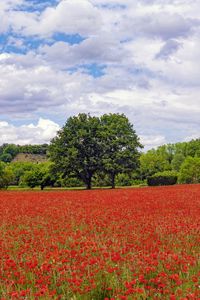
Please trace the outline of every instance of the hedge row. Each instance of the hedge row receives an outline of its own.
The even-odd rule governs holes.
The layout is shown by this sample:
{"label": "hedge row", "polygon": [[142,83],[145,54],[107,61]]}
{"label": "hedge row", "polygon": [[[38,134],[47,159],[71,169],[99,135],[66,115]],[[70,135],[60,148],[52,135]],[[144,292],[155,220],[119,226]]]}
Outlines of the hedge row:
{"label": "hedge row", "polygon": [[177,183],[178,178],[178,174],[176,172],[172,171],[167,171],[163,172],[160,172],[153,175],[147,178],[147,184],[150,186],[154,186],[169,185],[173,185]]}

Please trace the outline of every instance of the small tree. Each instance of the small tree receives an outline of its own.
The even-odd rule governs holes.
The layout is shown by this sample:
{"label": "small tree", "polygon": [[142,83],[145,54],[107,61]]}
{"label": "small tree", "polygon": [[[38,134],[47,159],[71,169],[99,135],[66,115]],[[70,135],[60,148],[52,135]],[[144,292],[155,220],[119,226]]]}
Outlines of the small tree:
{"label": "small tree", "polygon": [[7,188],[12,181],[13,179],[13,172],[8,167],[5,163],[1,162],[0,163],[0,189],[5,188]]}
{"label": "small tree", "polygon": [[14,175],[13,181],[12,184],[14,185],[18,185],[20,181],[20,179],[24,174],[25,172],[30,171],[34,168],[35,164],[31,162],[11,162],[9,165],[9,167],[12,171]]}
{"label": "small tree", "polygon": [[42,164],[34,165],[32,169],[28,171],[27,170],[21,178],[20,183],[22,185],[26,185],[31,188],[33,188],[37,186],[40,186],[41,190],[43,190],[45,186],[52,186],[54,182],[53,176],[51,175],[50,170],[50,166],[52,166],[48,163],[44,163]]}
{"label": "small tree", "polygon": [[22,176],[20,181],[20,185],[27,185],[28,187],[33,188],[40,185],[40,177],[39,170],[33,169],[29,171],[27,171],[25,172],[23,176]]}

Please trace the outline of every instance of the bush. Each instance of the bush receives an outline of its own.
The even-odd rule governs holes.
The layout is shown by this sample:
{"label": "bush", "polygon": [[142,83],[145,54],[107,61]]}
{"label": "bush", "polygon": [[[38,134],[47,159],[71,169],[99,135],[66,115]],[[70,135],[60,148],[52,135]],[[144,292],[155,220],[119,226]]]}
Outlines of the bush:
{"label": "bush", "polygon": [[147,184],[150,186],[154,186],[169,185],[173,185],[177,183],[178,176],[177,172],[173,171],[163,171],[165,172],[160,172],[155,174],[150,177],[147,178]]}
{"label": "bush", "polygon": [[132,179],[132,184],[130,185],[134,185],[133,186],[135,185],[140,186],[146,186],[147,185],[147,181],[144,179],[145,180],[139,179],[134,179],[133,181]]}
{"label": "bush", "polygon": [[79,179],[75,177],[68,177],[70,178],[65,178],[61,180],[61,186],[64,187],[70,187],[68,188],[72,187],[70,188],[75,187],[84,187],[84,183]]}
{"label": "bush", "polygon": [[96,173],[95,174],[92,181],[92,185],[96,187],[106,187],[111,185],[111,179],[109,175],[103,172],[100,172],[100,171]]}
{"label": "bush", "polygon": [[25,186],[29,186],[27,187],[33,188],[40,185],[41,177],[41,175],[38,169],[34,168],[36,169],[29,170],[31,171],[26,171],[22,177],[21,175],[20,182],[20,186],[24,187]]}
{"label": "bush", "polygon": [[132,184],[132,180],[130,175],[123,173],[121,173],[117,175],[116,178],[116,185],[119,186],[131,186]]}
{"label": "bush", "polygon": [[39,185],[42,191],[46,186],[53,186],[56,179],[54,177],[50,172],[51,164],[52,163],[46,162],[45,163],[35,164],[31,170],[25,172],[20,178],[20,186],[27,186],[31,188],[33,188]]}
{"label": "bush", "polygon": [[31,171],[35,166],[35,164],[31,162],[11,162],[9,166],[12,171],[14,175],[14,176],[13,180],[11,184],[14,185],[19,185],[20,181],[20,178],[24,175],[26,171]]}

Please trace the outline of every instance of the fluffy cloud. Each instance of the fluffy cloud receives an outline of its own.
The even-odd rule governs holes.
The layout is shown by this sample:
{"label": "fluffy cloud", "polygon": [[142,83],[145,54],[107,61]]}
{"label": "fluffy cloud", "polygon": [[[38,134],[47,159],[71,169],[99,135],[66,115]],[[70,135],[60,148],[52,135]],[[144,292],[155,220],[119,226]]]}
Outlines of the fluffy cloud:
{"label": "fluffy cloud", "polygon": [[73,45],[69,45],[68,43],[64,42],[57,42],[52,45],[46,45],[40,48],[39,52],[45,60],[49,61],[59,66],[60,68],[65,66],[66,67],[76,66],[76,65],[93,63],[102,64],[111,64],[115,63],[119,64],[123,59],[123,55],[130,55],[126,51],[122,45],[120,45],[118,41],[112,37],[104,35],[105,36],[92,37],[85,39],[82,43]]}
{"label": "fluffy cloud", "polygon": [[166,140],[164,136],[160,135],[149,135],[145,136],[140,136],[140,141],[144,146],[145,144],[145,150],[146,150],[160,146],[166,143]]}
{"label": "fluffy cloud", "polygon": [[59,125],[52,121],[47,119],[43,119],[41,117],[36,125],[32,124],[24,125],[18,127],[4,121],[0,122],[0,144],[6,143],[25,144],[35,144],[48,143],[50,139],[52,139],[56,134],[59,129]]}
{"label": "fluffy cloud", "polygon": [[129,31],[129,36],[131,37],[134,31],[135,35],[145,36],[153,38],[160,38],[166,40],[176,38],[184,37],[188,36],[193,28],[197,25],[196,21],[189,20],[177,14],[155,13],[150,13],[152,14],[147,14],[143,16],[135,18],[130,17],[125,19],[124,24],[125,28]]}
{"label": "fluffy cloud", "polygon": [[43,10],[39,15],[36,11],[32,12],[28,11],[21,11],[20,8],[17,10],[10,10],[8,14],[8,19],[9,17],[11,27],[18,33],[25,35],[37,35],[46,37],[50,36],[55,32],[67,32],[68,34],[72,34],[79,33],[85,35],[95,34],[101,24],[101,16],[97,9],[89,1],[85,0],[63,0],[58,3],[57,6],[52,6],[50,5]]}
{"label": "fluffy cloud", "polygon": [[[199,57],[200,37],[200,19],[198,13],[199,0],[108,0],[75,0],[45,1],[45,5],[41,5],[40,1],[6,0],[0,4],[1,27],[0,32],[0,113],[5,120],[11,117],[22,122],[35,121],[42,116],[50,120],[55,120],[61,126],[68,116],[82,112],[90,112],[94,114],[99,114],[107,112],[125,112],[133,123],[138,133],[148,147],[158,145],[164,142],[172,142],[197,135],[200,127],[199,116],[200,72]],[[22,133],[21,127],[13,127],[8,121],[7,128],[7,140],[13,140],[16,133],[19,140]],[[31,126],[25,126],[27,134],[29,129],[32,138]],[[34,125],[34,132],[38,132],[38,125]],[[48,138],[42,135],[40,141]],[[76,40],[77,33],[80,39]]]}

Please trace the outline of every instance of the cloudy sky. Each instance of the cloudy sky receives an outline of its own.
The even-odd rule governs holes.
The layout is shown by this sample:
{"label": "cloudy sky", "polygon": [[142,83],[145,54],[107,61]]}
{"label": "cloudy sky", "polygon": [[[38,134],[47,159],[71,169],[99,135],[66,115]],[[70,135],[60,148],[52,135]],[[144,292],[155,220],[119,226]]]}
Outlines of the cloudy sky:
{"label": "cloudy sky", "polygon": [[67,118],[80,112],[90,112],[93,116],[111,112],[125,113],[129,118],[146,149],[157,146],[161,144],[187,140],[199,137],[200,121],[200,0],[42,0],[1,0],[0,5],[0,143],[11,142],[20,144],[48,142],[64,124]]}

